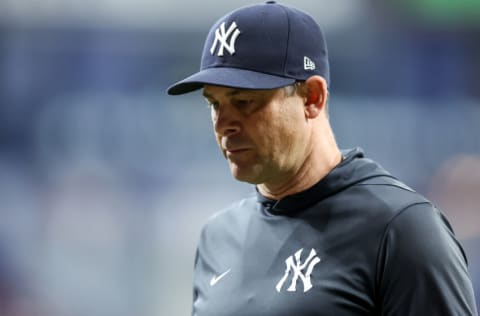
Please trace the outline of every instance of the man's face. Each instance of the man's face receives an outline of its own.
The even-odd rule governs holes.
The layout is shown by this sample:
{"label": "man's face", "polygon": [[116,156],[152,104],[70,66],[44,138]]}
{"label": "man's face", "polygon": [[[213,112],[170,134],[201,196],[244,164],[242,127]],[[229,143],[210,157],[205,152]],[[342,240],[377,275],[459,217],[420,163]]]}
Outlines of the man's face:
{"label": "man's face", "polygon": [[228,161],[232,175],[239,180],[255,184],[266,183],[277,183],[296,173],[307,155],[308,133],[303,101],[301,97],[296,94],[290,96],[286,95],[285,89],[263,90],[246,90],[218,86],[206,85],[204,89],[204,95],[211,106],[211,117],[217,142],[222,152]]}

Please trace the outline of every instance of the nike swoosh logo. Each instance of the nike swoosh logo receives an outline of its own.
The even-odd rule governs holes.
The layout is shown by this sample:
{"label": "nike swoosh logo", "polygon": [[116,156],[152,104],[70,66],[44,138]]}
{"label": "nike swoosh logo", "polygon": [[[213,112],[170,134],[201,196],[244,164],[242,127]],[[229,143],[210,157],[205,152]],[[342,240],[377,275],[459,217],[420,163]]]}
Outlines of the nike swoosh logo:
{"label": "nike swoosh logo", "polygon": [[230,269],[228,269],[228,270],[218,276],[213,276],[211,280],[210,281],[210,286],[214,286],[215,285],[224,277],[232,270]]}

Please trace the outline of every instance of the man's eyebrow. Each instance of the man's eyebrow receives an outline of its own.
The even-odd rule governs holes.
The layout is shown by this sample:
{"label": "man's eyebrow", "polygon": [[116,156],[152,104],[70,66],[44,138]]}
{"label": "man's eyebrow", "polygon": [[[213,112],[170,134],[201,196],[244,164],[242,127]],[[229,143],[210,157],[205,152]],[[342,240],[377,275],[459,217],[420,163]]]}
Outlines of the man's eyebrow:
{"label": "man's eyebrow", "polygon": [[211,95],[204,91],[203,92],[203,96],[206,98],[213,98]]}

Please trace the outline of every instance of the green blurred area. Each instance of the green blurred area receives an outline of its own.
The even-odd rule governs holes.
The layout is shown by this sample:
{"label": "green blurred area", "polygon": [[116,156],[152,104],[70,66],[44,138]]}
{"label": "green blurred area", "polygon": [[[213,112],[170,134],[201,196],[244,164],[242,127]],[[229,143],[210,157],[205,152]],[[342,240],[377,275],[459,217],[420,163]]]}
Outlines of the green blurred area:
{"label": "green blurred area", "polygon": [[402,1],[392,1],[398,9],[399,8],[410,17],[421,22],[440,26],[457,27],[467,27],[480,28],[480,0],[404,0]]}

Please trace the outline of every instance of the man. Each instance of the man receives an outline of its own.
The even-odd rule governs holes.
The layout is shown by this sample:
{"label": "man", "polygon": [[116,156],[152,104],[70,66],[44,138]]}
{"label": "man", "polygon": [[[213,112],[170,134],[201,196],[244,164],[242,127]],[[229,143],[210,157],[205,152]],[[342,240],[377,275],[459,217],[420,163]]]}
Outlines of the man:
{"label": "man", "polygon": [[329,69],[326,45],[320,28],[310,16],[298,10],[270,1],[266,3],[239,8],[221,18],[211,29],[206,40],[199,72],[171,86],[167,93],[175,95],[201,89],[211,108],[212,121],[218,144],[235,178],[256,185],[257,193],[232,205],[211,218],[203,229],[195,262],[193,314],[197,316],[376,315],[477,315],[472,287],[467,270],[467,260],[447,221],[433,204],[397,180],[374,162],[365,158],[362,150],[339,151],[329,122],[327,110]]}

